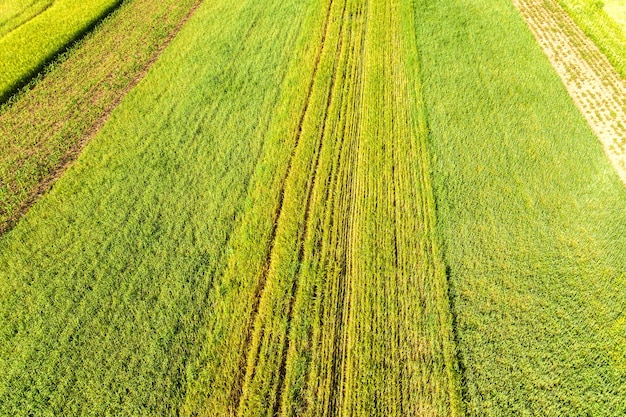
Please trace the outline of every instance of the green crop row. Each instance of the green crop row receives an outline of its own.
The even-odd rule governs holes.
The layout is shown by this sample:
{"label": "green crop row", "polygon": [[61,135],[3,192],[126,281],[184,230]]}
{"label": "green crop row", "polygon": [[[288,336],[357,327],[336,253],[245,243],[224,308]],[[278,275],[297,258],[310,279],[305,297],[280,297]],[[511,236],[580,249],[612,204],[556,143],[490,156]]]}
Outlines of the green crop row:
{"label": "green crop row", "polygon": [[[85,1],[71,0],[58,0],[50,2],[35,2],[28,6],[19,0],[10,0],[1,7],[15,6],[17,10],[22,9],[22,13],[12,17],[10,13],[5,12],[0,15],[8,19],[0,27],[0,101],[5,99],[19,87],[24,84],[48,62],[69,44],[87,31],[96,22],[120,4],[122,0],[89,0]],[[17,26],[20,18],[26,13],[25,17],[21,25]]]}
{"label": "green crop row", "polygon": [[473,416],[540,416],[621,415],[626,414],[626,326],[624,317],[626,268],[626,190],[610,162],[512,3],[507,0],[415,0],[422,79],[432,157],[438,228],[445,243],[445,259],[450,271],[450,284],[467,413]]}
{"label": "green crop row", "polygon": [[435,209],[431,185],[411,4],[405,1],[334,0],[317,4],[318,16],[302,30],[314,34],[298,63],[308,63],[294,71],[271,126],[266,147],[252,185],[253,190],[239,229],[234,232],[228,267],[211,294],[212,307],[205,331],[208,338],[197,365],[199,377],[188,392],[187,414],[255,416],[392,415],[460,415],[462,411],[445,271],[434,233]]}

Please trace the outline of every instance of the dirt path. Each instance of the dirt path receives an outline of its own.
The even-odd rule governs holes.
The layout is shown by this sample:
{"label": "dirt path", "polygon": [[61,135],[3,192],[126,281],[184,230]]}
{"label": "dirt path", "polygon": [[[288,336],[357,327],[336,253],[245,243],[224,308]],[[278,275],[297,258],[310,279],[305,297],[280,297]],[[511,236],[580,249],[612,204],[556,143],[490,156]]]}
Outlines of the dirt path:
{"label": "dirt path", "polygon": [[598,48],[575,23],[555,0],[512,0],[522,15],[569,92],[574,101],[603,145],[607,154],[611,160],[622,180],[626,183],[626,84]]}

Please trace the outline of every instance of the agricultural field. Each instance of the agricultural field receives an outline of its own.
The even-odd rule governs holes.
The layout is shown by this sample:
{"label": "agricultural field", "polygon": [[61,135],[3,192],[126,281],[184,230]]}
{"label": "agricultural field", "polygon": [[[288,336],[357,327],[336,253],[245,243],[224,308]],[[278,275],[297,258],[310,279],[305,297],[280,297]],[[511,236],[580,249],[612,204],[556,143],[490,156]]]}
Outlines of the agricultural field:
{"label": "agricultural field", "polygon": [[[128,0],[114,10],[0,107],[0,416],[390,416],[616,416],[626,414],[626,172],[623,80],[619,67],[561,2],[583,0],[162,0]],[[0,43],[55,6],[14,0],[1,12],[0,29],[16,26]]]}
{"label": "agricultural field", "polygon": [[2,37],[16,28],[27,22],[35,17],[51,6],[53,0],[13,0],[9,1],[6,1],[0,4],[0,37]]}
{"label": "agricultural field", "polygon": [[19,87],[23,85],[49,61],[71,42],[75,40],[101,18],[120,4],[120,0],[4,0],[0,4],[0,100],[4,100]]}

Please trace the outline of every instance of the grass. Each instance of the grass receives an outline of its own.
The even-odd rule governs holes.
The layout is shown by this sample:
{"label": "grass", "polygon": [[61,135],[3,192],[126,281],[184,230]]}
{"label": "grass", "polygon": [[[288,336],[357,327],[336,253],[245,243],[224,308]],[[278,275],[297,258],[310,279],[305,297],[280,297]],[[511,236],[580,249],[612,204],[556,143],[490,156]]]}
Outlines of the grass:
{"label": "grass", "polygon": [[416,0],[416,22],[428,125],[439,230],[445,244],[445,259],[450,269],[450,282],[459,353],[464,377],[464,396],[468,415],[505,416],[622,415],[625,411],[626,370],[623,353],[626,346],[623,307],[626,301],[622,288],[626,279],[626,191],[604,153],[513,5],[506,1],[441,0],[435,3]]}
{"label": "grass", "polygon": [[9,0],[4,2],[0,9],[0,101],[4,101],[18,88],[24,84],[70,43],[88,31],[96,22],[121,3],[121,0],[89,0],[85,1],[71,0],[37,1]]}
{"label": "grass", "polygon": [[0,109],[0,234],[10,228],[36,199],[79,153],[127,91],[136,84],[198,0],[168,0],[155,4],[150,0],[134,0],[123,5],[46,70],[45,74],[32,81],[26,89],[14,97]]}
{"label": "grass", "polygon": [[626,31],[622,25],[608,15],[603,2],[595,0],[558,0],[561,5],[576,23],[607,57],[611,63],[622,77],[626,79]]}
{"label": "grass", "polygon": [[267,144],[252,185],[252,194],[233,238],[228,267],[211,294],[211,311],[206,325],[207,341],[196,366],[200,376],[188,392],[185,414],[247,416],[268,415],[318,416],[335,414],[360,416],[397,415],[460,415],[461,407],[445,275],[434,233],[434,203],[430,182],[417,65],[412,12],[408,2],[334,1],[317,8],[323,13],[302,31],[316,34],[311,45],[296,62],[308,62],[312,67],[300,67],[271,125]]}
{"label": "grass", "polygon": [[[177,415],[189,378],[187,365],[203,342],[197,329],[210,307],[207,302],[214,276],[224,267],[226,244],[238,213],[243,208],[247,179],[254,169],[268,117],[276,99],[301,20],[310,2],[235,2],[205,2],[144,79],[119,106],[97,138],[89,144],[81,158],[54,187],[0,243],[0,415]],[[283,22],[292,22],[291,30],[285,30]]]}

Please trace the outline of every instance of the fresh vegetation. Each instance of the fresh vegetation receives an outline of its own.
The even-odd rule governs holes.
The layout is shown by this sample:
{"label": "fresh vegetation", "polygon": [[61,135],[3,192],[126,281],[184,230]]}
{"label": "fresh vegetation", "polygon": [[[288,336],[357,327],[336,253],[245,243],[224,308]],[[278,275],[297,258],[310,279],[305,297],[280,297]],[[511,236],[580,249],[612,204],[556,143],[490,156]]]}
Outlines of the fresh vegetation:
{"label": "fresh vegetation", "polygon": [[104,123],[107,116],[129,89],[137,83],[184,21],[198,0],[163,0],[156,3],[151,0],[136,0],[125,3],[92,32],[63,56],[40,77],[31,82],[28,89],[14,97],[0,109],[0,233],[9,229],[63,171]]}
{"label": "fresh vegetation", "polygon": [[0,3],[0,38],[26,22],[32,19],[39,14],[52,5],[53,0],[10,0]]}
{"label": "fresh vegetation", "polygon": [[5,0],[0,5],[0,100],[4,100],[18,87],[25,83],[66,46],[88,30],[95,23],[119,4],[121,0]]}
{"label": "fresh vegetation", "polygon": [[595,44],[599,47],[622,77],[626,79],[626,31],[622,25],[617,21],[608,16],[604,8],[604,2],[599,0],[558,0],[561,5],[578,25]]}
{"label": "fresh vegetation", "polygon": [[[0,110],[0,223],[0,337],[0,415],[173,416],[416,416],[621,415],[626,413],[626,292],[626,189],[511,0],[254,0],[172,1],[134,0],[126,3]],[[35,3],[22,2],[4,21],[34,14]],[[80,156],[49,191],[46,187],[79,152]],[[25,207],[42,191],[46,194],[18,221]],[[1,40],[29,26],[26,22]]]}
{"label": "fresh vegetation", "polygon": [[445,259],[450,269],[450,282],[460,358],[464,374],[464,397],[469,415],[494,416],[540,415],[544,416],[623,415],[626,411],[626,320],[624,315],[626,272],[626,191],[609,161],[513,5],[508,0],[442,0],[435,2],[415,0],[424,97],[427,111],[439,229],[445,243]]}
{"label": "fresh vegetation", "polygon": [[268,139],[239,228],[233,234],[228,266],[210,295],[205,344],[196,366],[198,378],[188,391],[184,415],[295,416],[349,415],[358,416],[415,415],[455,416],[462,413],[445,274],[434,232],[434,203],[430,183],[413,16],[409,1],[334,1],[318,4],[318,16],[303,31],[315,34],[284,94],[268,133]]}

